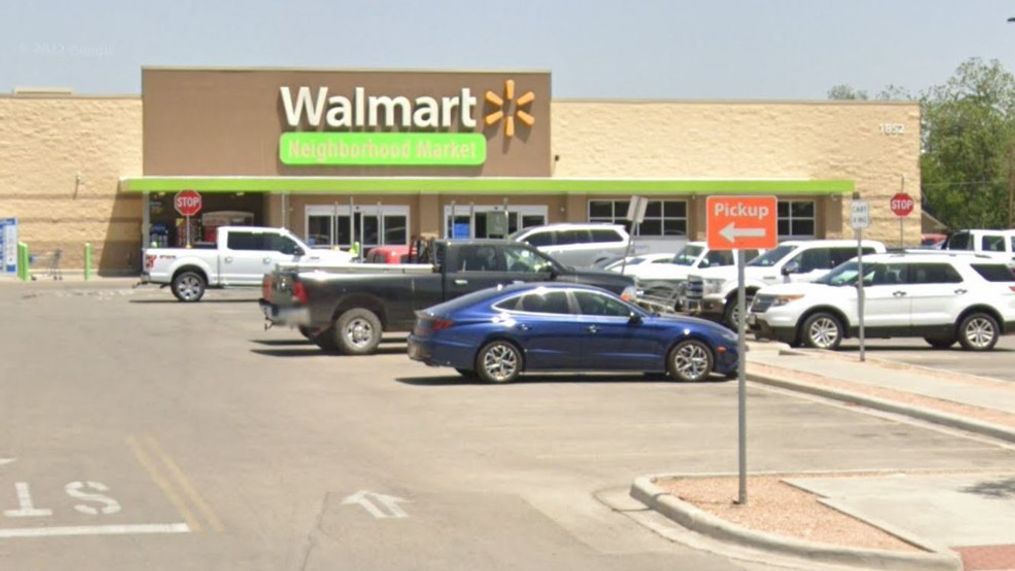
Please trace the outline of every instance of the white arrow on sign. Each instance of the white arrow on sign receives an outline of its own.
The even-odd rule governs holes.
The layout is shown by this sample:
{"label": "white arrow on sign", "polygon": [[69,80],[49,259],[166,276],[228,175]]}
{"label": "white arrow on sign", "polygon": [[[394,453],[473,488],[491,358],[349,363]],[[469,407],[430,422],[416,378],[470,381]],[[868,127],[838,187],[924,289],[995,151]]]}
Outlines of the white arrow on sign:
{"label": "white arrow on sign", "polygon": [[764,237],[767,231],[763,228],[737,228],[735,222],[731,222],[721,230],[720,233],[726,240],[732,243],[736,238],[745,237]]}
{"label": "white arrow on sign", "polygon": [[403,498],[373,492],[365,490],[361,490],[343,499],[342,504],[347,505],[357,504],[361,506],[375,518],[379,519],[388,518],[405,518],[409,517],[407,513],[396,504],[410,501]]}

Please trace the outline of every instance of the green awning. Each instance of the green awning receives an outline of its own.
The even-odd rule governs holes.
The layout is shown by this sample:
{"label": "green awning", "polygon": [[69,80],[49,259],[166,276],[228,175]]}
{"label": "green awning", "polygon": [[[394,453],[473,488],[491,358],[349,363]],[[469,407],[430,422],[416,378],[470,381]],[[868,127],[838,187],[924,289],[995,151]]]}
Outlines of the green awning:
{"label": "green awning", "polygon": [[665,194],[789,194],[818,195],[851,194],[855,188],[852,180],[832,180],[738,179],[726,180],[704,179],[630,179],[477,177],[473,178],[411,177],[232,177],[144,176],[120,178],[120,189],[125,192],[173,192],[191,190],[207,193],[256,192],[293,193],[366,194],[496,194],[520,195],[531,194],[638,194],[642,195]]}

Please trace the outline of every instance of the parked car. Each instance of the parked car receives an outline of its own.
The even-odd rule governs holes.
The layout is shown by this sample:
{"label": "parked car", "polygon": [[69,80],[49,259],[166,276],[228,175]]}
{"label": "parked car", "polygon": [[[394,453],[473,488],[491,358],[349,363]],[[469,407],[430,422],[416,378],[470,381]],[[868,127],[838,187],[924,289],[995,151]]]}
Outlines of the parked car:
{"label": "parked car", "polygon": [[510,235],[509,240],[528,243],[549,255],[562,264],[577,267],[591,267],[600,261],[621,258],[627,254],[631,238],[623,226],[603,223],[558,223],[547,225],[525,228]]}
{"label": "parked car", "polygon": [[239,286],[260,286],[265,274],[271,272],[278,263],[348,264],[353,257],[346,251],[312,249],[286,229],[242,226],[222,226],[217,228],[215,243],[201,244],[194,248],[148,248],[143,251],[143,269],[140,282],[170,286],[175,297],[181,302],[197,302],[202,298],[207,288],[219,288]]}
{"label": "parked car", "polygon": [[[857,256],[857,241],[847,240],[794,240],[785,242],[748,262],[745,269],[745,286],[748,304],[756,291],[766,286],[784,282],[811,281],[823,276],[840,264]],[[737,294],[737,269],[733,265],[716,268],[706,268],[689,275],[687,289],[687,311],[720,320],[729,326],[734,327],[738,318],[736,298]],[[862,245],[864,254],[883,253],[887,250],[882,243],[874,241],[864,241]]]}
{"label": "parked car", "polygon": [[505,383],[515,380],[522,372],[586,370],[664,372],[681,381],[702,381],[714,373],[728,377],[737,374],[737,336],[723,327],[698,319],[683,317],[659,317],[627,303],[611,292],[599,288],[570,284],[538,283],[486,289],[418,312],[416,324],[408,341],[408,356],[431,365],[453,367],[466,377],[476,376],[489,383]]}
{"label": "parked car", "polygon": [[926,233],[921,235],[921,239],[920,248],[929,249],[942,249],[944,244],[948,237],[948,234],[934,233]]}
{"label": "parked car", "polygon": [[366,263],[387,264],[400,264],[407,263],[410,255],[410,247],[407,245],[388,245],[384,246],[378,246],[371,249],[367,252],[364,260]]}
{"label": "parked car", "polygon": [[672,253],[652,253],[630,256],[624,258],[610,262],[603,267],[603,269],[617,273],[623,272],[626,275],[636,275],[635,268],[663,264],[669,264],[674,256]]}
{"label": "parked car", "polygon": [[1015,260],[1015,230],[991,230],[971,229],[956,232],[949,236],[942,246],[943,250],[971,251],[1004,260]]}
{"label": "parked car", "polygon": [[[664,311],[681,310],[686,304],[686,287],[688,276],[698,269],[735,266],[739,251],[710,250],[705,241],[690,242],[666,263],[639,266],[633,270],[639,294],[639,303],[647,307]],[[744,250],[745,259],[749,262],[765,250]]]}
{"label": "parked car", "polygon": [[[992,349],[1001,335],[1015,332],[1015,275],[1011,266],[983,256],[962,256],[943,254],[917,254],[901,253],[864,257],[865,337],[922,337],[935,348],[946,348],[958,341],[965,350],[979,351]],[[762,288],[754,298],[747,322],[759,336],[820,349],[836,349],[843,339],[858,334],[857,296],[858,262],[852,261],[841,265],[825,276],[811,283],[781,284]]]}
{"label": "parked car", "polygon": [[465,240],[461,241],[437,241],[419,250],[421,261],[429,265],[390,266],[390,268],[420,268],[424,271],[357,273],[315,271],[281,268],[265,278],[261,307],[270,324],[294,326],[324,349],[357,355],[374,353],[384,331],[410,331],[415,323],[415,311],[482,289],[522,282],[555,282],[596,285],[632,300],[635,294],[632,278],[605,271],[578,270],[561,264],[527,244],[504,240]]}

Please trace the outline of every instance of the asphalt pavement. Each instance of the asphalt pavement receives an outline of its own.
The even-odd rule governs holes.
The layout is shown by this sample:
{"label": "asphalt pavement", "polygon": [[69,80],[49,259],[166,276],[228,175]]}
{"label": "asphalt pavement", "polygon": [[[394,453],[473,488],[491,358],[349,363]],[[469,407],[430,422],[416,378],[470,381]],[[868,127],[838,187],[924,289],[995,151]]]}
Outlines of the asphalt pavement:
{"label": "asphalt pavement", "polygon": [[[389,340],[379,355],[357,358],[324,355],[291,330],[264,330],[253,291],[213,292],[200,304],[179,304],[164,290],[95,285],[26,285],[0,282],[0,415],[0,568],[44,570],[225,569],[468,569],[711,570],[766,569],[671,543],[595,500],[598,492],[626,488],[636,476],[658,472],[707,473],[736,470],[736,384],[727,381],[684,385],[632,375],[540,375],[506,387],[467,383],[450,370],[429,368],[405,358],[403,341]],[[998,444],[754,386],[749,392],[749,458],[752,471],[910,470],[1015,470],[1015,450]]]}

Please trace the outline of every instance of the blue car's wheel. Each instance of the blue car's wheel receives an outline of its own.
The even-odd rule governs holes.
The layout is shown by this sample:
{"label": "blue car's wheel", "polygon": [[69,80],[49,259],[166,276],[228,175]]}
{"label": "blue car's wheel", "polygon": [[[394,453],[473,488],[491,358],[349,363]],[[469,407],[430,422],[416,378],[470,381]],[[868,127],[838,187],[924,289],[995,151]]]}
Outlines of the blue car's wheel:
{"label": "blue car's wheel", "polygon": [[714,363],[711,349],[704,343],[697,340],[691,339],[679,342],[670,352],[668,358],[668,369],[671,376],[678,381],[687,382],[696,382],[705,380],[712,372]]}
{"label": "blue car's wheel", "polygon": [[520,352],[514,344],[503,340],[495,340],[483,346],[477,354],[476,365],[476,372],[481,379],[489,383],[506,383],[514,381],[520,373],[522,368],[522,357]]}

